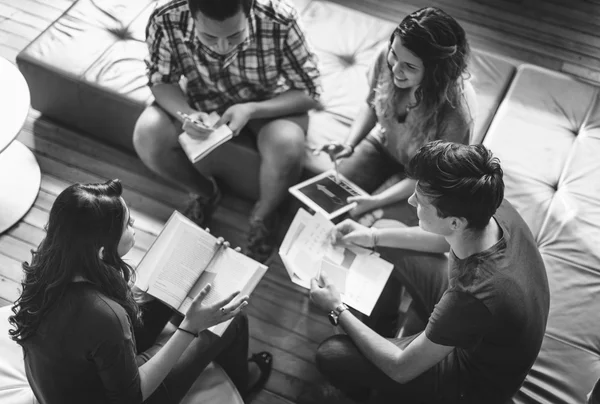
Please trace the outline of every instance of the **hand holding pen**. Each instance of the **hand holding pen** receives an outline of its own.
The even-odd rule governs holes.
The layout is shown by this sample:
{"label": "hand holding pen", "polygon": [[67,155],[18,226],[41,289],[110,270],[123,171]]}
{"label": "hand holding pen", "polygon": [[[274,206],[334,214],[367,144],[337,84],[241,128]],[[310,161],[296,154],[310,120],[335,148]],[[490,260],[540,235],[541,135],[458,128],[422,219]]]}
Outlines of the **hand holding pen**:
{"label": "hand holding pen", "polygon": [[183,119],[183,130],[189,135],[194,138],[201,139],[206,139],[213,131],[215,129],[209,126],[204,122],[209,118],[207,114],[203,112],[196,112],[190,115],[179,111],[178,112],[179,117]]}

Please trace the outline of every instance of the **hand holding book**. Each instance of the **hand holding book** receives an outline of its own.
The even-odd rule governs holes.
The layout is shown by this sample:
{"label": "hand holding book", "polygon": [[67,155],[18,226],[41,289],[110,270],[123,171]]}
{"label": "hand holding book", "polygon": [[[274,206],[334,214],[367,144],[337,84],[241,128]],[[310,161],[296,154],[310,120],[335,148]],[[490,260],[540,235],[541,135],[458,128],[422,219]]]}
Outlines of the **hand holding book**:
{"label": "hand holding book", "polygon": [[[229,304],[238,304],[238,298],[232,303],[224,303],[235,292],[241,291],[244,297],[252,292],[266,271],[267,267],[249,258],[232,248],[221,238],[215,237],[206,230],[202,229],[178,212],[174,212],[161,232],[138,266],[137,270],[136,287],[157,298],[183,314],[187,313],[197,300],[197,296],[202,295],[201,305],[220,308]],[[211,331],[221,336],[230,322],[224,319],[216,326],[209,327]]]}
{"label": "hand holding book", "polygon": [[224,299],[212,304],[203,303],[205,299],[212,289],[212,284],[207,284],[197,295],[192,301],[186,313],[180,328],[195,334],[231,319],[241,311],[248,303],[248,295],[245,295],[240,298],[236,299],[240,293],[239,291],[234,292]]}

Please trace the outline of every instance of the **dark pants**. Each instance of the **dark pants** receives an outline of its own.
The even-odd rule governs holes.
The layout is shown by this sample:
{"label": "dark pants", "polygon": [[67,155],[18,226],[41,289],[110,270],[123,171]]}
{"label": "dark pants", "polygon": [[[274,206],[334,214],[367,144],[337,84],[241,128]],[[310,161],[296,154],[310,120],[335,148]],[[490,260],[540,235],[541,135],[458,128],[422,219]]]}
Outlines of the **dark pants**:
{"label": "dark pants", "polygon": [[[247,316],[242,313],[235,317],[222,337],[218,337],[206,330],[189,345],[175,365],[158,388],[145,402],[152,404],[172,404],[179,403],[202,372],[213,360],[222,367],[239,391],[243,393],[247,387],[248,377],[248,369],[247,365],[249,333]],[[164,327],[174,314],[174,311],[159,301],[155,300],[142,305],[144,325],[135,329],[135,335],[138,355],[137,360],[139,367],[157,353],[166,341],[156,341]],[[176,317],[180,323],[181,317],[177,313]]]}
{"label": "dark pants", "polygon": [[[408,383],[400,384],[390,378],[373,364],[362,354],[348,335],[337,335],[324,341],[317,350],[317,365],[322,373],[329,379],[332,384],[352,397],[360,399],[366,397],[372,391],[371,402],[376,403],[392,402],[405,404],[420,403],[449,403],[457,400],[459,385],[450,374],[442,377],[440,363]],[[447,259],[443,254],[430,254],[398,249],[383,248],[379,250],[382,257],[395,265],[392,277],[403,284],[413,297],[413,305],[422,322],[426,323],[435,306],[448,286]],[[388,339],[393,343],[403,349],[420,334],[416,334],[408,337]],[[377,305],[380,310],[385,310],[387,297],[383,293]],[[390,299],[392,309],[397,309],[397,299]]]}
{"label": "dark pants", "polygon": [[[340,160],[339,171],[343,175],[371,195],[375,191],[391,177],[398,174],[403,179],[405,170],[403,165],[398,161],[373,137],[369,135],[362,141],[357,146],[354,153],[348,158]],[[416,226],[418,222],[415,208],[408,204],[407,200],[405,200],[383,207],[383,217],[398,220],[409,226]]]}

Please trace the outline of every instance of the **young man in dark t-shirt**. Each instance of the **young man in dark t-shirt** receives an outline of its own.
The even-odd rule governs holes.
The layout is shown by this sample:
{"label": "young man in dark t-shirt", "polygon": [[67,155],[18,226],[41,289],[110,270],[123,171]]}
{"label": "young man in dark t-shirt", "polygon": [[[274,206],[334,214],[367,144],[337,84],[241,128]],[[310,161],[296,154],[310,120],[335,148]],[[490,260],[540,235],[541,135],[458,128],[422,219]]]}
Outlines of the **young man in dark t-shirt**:
{"label": "young man in dark t-shirt", "polygon": [[[342,242],[371,246],[394,247],[380,250],[383,256],[395,264],[394,274],[410,291],[417,311],[427,324],[424,331],[411,336],[389,339],[380,336],[360,321],[343,305],[338,292],[326,277],[312,280],[311,298],[316,304],[330,313],[330,318],[344,329],[347,335],[337,335],[323,342],[317,351],[317,364],[334,385],[351,394],[374,390],[374,402],[431,403],[503,403],[517,392],[538,355],[545,331],[549,308],[549,288],[544,264],[529,228],[511,204],[504,199],[503,173],[498,160],[482,145],[468,146],[438,141],[423,146],[409,164],[408,175],[417,180],[416,190],[408,201],[418,210],[419,226],[378,229],[369,229],[349,220],[338,225],[336,238]],[[440,254],[449,251],[449,258]]]}

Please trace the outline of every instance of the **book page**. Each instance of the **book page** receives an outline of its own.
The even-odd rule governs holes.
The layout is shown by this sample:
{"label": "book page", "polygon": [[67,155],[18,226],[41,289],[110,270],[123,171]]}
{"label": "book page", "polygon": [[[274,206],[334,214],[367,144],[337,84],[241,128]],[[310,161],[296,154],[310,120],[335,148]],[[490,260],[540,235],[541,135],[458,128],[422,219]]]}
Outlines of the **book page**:
{"label": "book page", "polygon": [[[218,247],[214,236],[200,228],[178,213],[179,217],[174,230],[164,232],[170,236],[164,240],[164,245],[161,249],[162,253],[154,263],[151,276],[148,282],[148,293],[175,308],[179,306],[196,281],[199,275],[207,266]],[[151,251],[155,248],[153,244]]]}
{"label": "book page", "polygon": [[[209,266],[203,273],[178,310],[184,314],[187,310],[193,299],[206,284],[211,283],[212,288],[208,295],[203,299],[203,304],[209,305],[217,303],[236,291],[240,291],[240,295],[250,295],[266,271],[267,267],[230,248],[223,248],[216,256]],[[209,329],[217,335],[222,335],[230,322],[226,322]]]}

